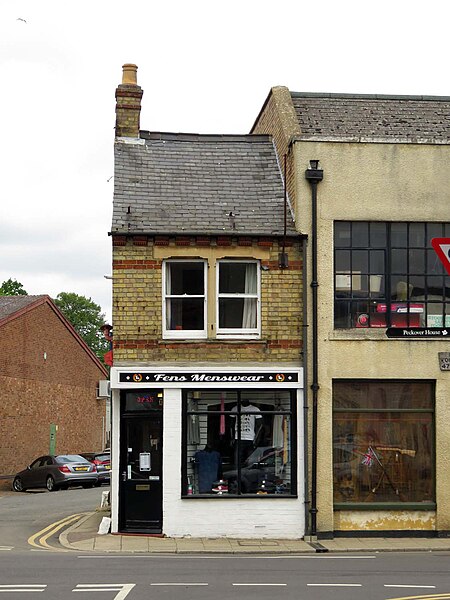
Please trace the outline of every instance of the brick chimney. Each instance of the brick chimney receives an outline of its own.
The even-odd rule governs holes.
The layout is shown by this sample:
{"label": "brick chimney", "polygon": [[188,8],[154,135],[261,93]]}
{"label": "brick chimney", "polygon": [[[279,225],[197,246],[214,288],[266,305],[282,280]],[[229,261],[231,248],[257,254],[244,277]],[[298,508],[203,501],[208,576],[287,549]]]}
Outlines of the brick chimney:
{"label": "brick chimney", "polygon": [[115,96],[116,98],[116,123],[115,127],[116,133],[116,137],[132,137],[139,138],[141,101],[143,90],[137,84],[137,66],[133,64],[124,64],[123,67],[122,83],[118,85]]}

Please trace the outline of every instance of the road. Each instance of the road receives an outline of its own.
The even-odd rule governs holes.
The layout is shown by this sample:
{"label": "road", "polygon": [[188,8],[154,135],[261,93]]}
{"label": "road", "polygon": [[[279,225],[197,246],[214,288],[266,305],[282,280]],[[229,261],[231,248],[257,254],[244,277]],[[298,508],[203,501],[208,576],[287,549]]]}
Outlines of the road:
{"label": "road", "polygon": [[392,553],[349,555],[267,556],[252,557],[208,556],[101,555],[51,552],[32,552],[3,553],[0,563],[0,590],[2,598],[17,597],[17,592],[41,593],[40,598],[60,600],[77,592],[76,600],[139,600],[143,599],[162,600],[213,600],[234,599],[325,600],[382,600],[396,598],[415,598],[450,599],[450,555],[446,553]]}
{"label": "road", "polygon": [[77,514],[94,510],[101,503],[101,492],[110,488],[103,486],[99,488],[88,489],[78,488],[72,488],[64,491],[48,492],[44,490],[39,490],[22,493],[10,492],[0,492],[0,549],[10,548],[16,550],[24,549],[31,550],[28,541],[29,537],[51,524],[73,514]]}
{"label": "road", "polygon": [[280,600],[384,600],[398,598],[405,599],[450,600],[450,552],[415,553],[411,552],[360,553],[256,556],[113,554],[80,553],[57,547],[57,535],[52,541],[53,549],[45,549],[28,541],[38,532],[70,515],[91,511],[100,503],[102,491],[109,488],[97,488],[92,490],[74,489],[62,492],[33,492],[21,494],[3,494],[0,499],[0,598],[16,598],[26,592],[28,598],[37,592],[44,599],[67,600],[74,592],[76,600],[179,600],[235,600],[271,600],[275,597]]}

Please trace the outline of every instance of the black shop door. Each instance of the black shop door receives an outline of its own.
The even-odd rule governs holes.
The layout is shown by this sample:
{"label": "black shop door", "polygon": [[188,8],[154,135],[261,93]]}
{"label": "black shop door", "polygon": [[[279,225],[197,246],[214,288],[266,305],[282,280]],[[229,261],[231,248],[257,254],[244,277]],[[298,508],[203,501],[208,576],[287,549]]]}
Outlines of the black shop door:
{"label": "black shop door", "polygon": [[120,530],[124,532],[162,533],[162,459],[163,395],[162,391],[144,390],[139,392],[125,392],[122,398],[121,425],[119,514]]}

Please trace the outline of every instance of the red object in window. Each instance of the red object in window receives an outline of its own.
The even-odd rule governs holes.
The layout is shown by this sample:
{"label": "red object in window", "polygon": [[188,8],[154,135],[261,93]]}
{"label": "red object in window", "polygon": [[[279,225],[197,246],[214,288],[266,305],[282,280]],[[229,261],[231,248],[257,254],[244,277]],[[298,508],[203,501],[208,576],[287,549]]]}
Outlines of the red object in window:
{"label": "red object in window", "polygon": [[[413,303],[409,304],[396,302],[391,304],[391,327],[407,328],[408,327],[420,327],[420,315],[424,312],[423,304],[419,303]],[[356,321],[356,328],[365,328],[369,327],[374,328],[387,328],[386,319],[387,307],[386,303],[377,303],[370,313],[370,326],[369,323],[369,316],[366,312],[358,315]],[[408,320],[408,311],[409,313],[409,323]]]}

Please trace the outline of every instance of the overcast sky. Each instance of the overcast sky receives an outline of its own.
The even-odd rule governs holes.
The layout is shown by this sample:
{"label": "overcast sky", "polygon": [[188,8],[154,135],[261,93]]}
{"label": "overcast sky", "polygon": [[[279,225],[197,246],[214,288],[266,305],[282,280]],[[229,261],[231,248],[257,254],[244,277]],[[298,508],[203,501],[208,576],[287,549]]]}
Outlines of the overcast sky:
{"label": "overcast sky", "polygon": [[131,62],[138,65],[138,82],[144,91],[140,128],[158,131],[213,133],[248,133],[272,85],[285,85],[292,91],[440,95],[450,96],[448,65],[448,0],[379,0],[323,0],[319,2],[295,0],[138,0],[0,0],[0,159],[1,218],[0,223],[0,283],[10,277],[19,280],[30,294],[73,292],[92,298],[111,319],[111,281],[103,277],[111,273],[110,228],[112,208],[115,89],[121,81],[122,63]]}

